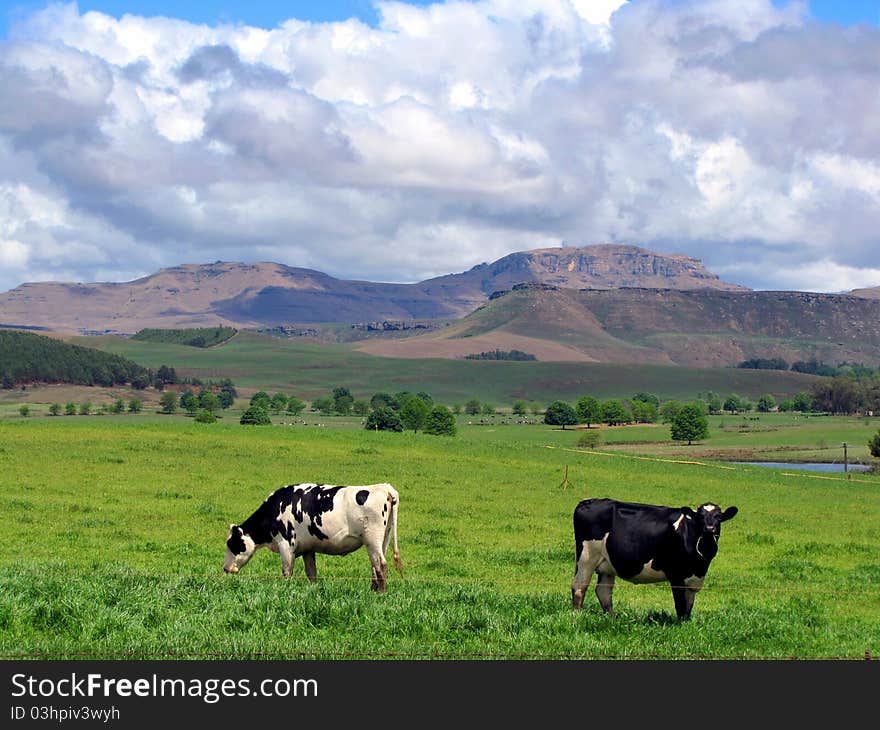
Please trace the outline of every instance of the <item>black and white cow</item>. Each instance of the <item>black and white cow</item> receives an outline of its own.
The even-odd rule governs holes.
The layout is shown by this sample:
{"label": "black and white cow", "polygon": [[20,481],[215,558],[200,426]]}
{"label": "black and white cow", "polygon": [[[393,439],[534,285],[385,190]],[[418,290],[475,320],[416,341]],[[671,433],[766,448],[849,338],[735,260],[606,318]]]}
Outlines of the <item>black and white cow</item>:
{"label": "black and white cow", "polygon": [[393,557],[396,567],[403,574],[397,539],[398,492],[388,483],[360,486],[341,486],[306,483],[282,487],[270,494],[260,507],[240,525],[230,524],[224,568],[227,573],[237,573],[251,558],[258,548],[267,547],[280,554],[283,576],[290,577],[296,557],[302,555],[307,578],[314,583],[317,575],[315,553],[343,555],[365,546],[372,566],[372,590],[385,592],[387,571],[386,551],[393,536]]}
{"label": "black and white cow", "polygon": [[732,506],[723,511],[717,504],[706,502],[695,511],[689,507],[676,508],[624,502],[609,499],[586,499],[577,504],[573,515],[576,558],[576,572],[571,586],[573,609],[581,609],[593,572],[599,576],[595,591],[603,611],[613,615],[612,596],[615,576],[636,583],[670,581],[677,617],[683,621],[690,617],[696,592],[701,589],[711,561],[717,553],[722,522],[734,518],[739,508]]}

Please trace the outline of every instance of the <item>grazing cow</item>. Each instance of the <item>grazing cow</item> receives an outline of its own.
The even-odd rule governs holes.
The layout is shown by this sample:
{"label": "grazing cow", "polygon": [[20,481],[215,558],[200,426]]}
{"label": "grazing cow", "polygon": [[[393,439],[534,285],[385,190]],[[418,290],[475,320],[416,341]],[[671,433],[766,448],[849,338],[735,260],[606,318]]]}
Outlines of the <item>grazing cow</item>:
{"label": "grazing cow", "polygon": [[670,581],[678,620],[690,618],[696,592],[700,590],[711,562],[717,552],[722,523],[736,516],[739,508],[732,506],[723,511],[714,503],[704,503],[695,511],[689,507],[676,508],[621,502],[610,499],[587,499],[578,504],[573,515],[576,558],[576,570],[572,585],[573,609],[581,609],[593,572],[599,575],[595,591],[603,611],[613,615],[612,594],[616,575],[633,583]]}
{"label": "grazing cow", "polygon": [[230,524],[224,568],[227,573],[237,573],[251,558],[258,548],[267,547],[280,554],[283,576],[290,577],[296,557],[302,555],[307,577],[312,583],[317,579],[315,553],[343,555],[365,546],[372,565],[372,590],[382,593],[386,590],[387,563],[385,556],[392,534],[394,563],[402,575],[402,567],[397,539],[398,492],[389,484],[377,484],[365,486],[337,486],[308,483],[281,487],[269,496],[257,510],[240,525]]}

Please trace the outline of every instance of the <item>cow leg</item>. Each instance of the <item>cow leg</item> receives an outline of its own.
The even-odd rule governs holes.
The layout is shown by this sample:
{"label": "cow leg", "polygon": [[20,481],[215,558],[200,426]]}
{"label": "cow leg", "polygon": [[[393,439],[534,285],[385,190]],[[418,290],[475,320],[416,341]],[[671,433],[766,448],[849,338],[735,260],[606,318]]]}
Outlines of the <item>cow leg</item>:
{"label": "cow leg", "polygon": [[584,541],[576,560],[576,571],[571,585],[572,599],[572,608],[577,611],[582,608],[585,593],[590,584],[591,578],[602,558],[600,551],[601,541]]}
{"label": "cow leg", "polygon": [[287,578],[291,576],[293,568],[293,563],[295,558],[295,554],[289,543],[285,540],[279,540],[274,543],[281,558],[282,570],[283,577]]}
{"label": "cow leg", "polygon": [[677,616],[680,621],[688,620],[690,618],[697,590],[681,585],[672,585],[672,590],[675,606]]}
{"label": "cow leg", "polygon": [[595,590],[596,595],[603,610],[611,616],[613,616],[613,608],[612,597],[615,578],[615,575],[606,573],[599,573],[597,584]]}
{"label": "cow leg", "polygon": [[316,557],[314,552],[303,553],[303,560],[306,576],[310,582],[315,583],[317,578],[316,561]]}
{"label": "cow leg", "polygon": [[371,589],[378,593],[383,593],[386,591],[387,579],[387,562],[384,555],[382,554],[380,546],[369,546],[368,548],[372,569],[372,574]]}

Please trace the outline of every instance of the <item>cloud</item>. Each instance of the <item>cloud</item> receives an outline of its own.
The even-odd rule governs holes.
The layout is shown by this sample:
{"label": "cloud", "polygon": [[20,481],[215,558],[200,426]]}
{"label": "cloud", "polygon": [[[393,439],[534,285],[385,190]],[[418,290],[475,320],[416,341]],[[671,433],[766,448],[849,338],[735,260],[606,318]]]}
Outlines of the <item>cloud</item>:
{"label": "cloud", "polygon": [[621,241],[692,255],[729,280],[757,288],[832,291],[880,283],[875,261],[880,223],[880,98],[877,94],[880,29],[863,26],[847,29],[810,20],[802,4],[777,5],[770,0],[486,0],[472,2],[449,1],[421,7],[395,2],[377,2],[379,24],[286,22],[271,31],[239,25],[204,26],[173,19],[79,13],[75,4],[52,6],[20,23],[0,49],[0,291],[37,279],[124,280],[184,262],[273,260],[351,278],[409,282],[457,270],[528,248]]}

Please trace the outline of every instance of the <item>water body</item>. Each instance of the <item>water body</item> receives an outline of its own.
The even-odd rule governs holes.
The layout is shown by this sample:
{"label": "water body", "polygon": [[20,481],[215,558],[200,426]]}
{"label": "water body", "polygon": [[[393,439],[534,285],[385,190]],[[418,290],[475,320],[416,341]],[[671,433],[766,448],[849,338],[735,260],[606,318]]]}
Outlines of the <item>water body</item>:
{"label": "water body", "polygon": [[[800,463],[766,462],[738,461],[733,463],[782,469],[803,470],[821,472],[844,472],[844,464],[840,463]],[[867,471],[872,467],[862,464],[849,464],[848,469],[851,472],[863,472]]]}

